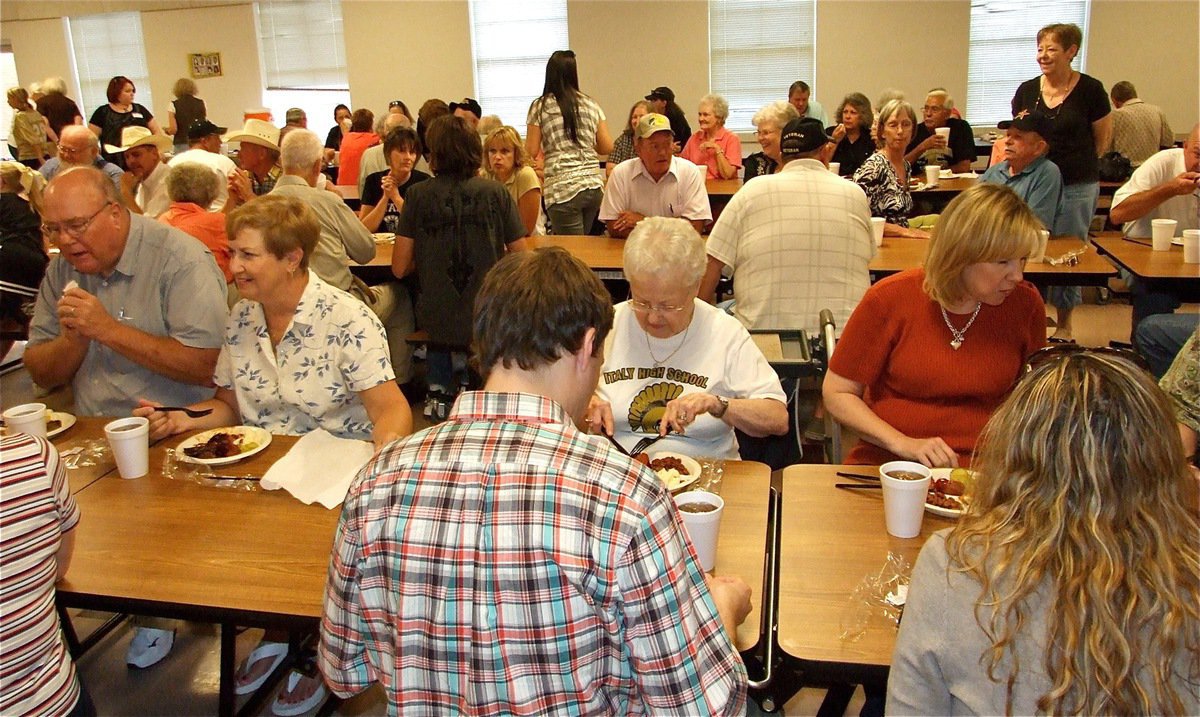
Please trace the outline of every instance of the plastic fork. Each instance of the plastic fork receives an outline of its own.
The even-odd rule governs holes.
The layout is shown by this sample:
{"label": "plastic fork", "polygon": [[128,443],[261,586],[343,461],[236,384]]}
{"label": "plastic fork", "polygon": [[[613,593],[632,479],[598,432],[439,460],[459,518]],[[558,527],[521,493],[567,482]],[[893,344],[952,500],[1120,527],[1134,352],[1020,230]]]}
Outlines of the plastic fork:
{"label": "plastic fork", "polygon": [[162,406],[153,408],[155,411],[164,412],[176,411],[185,413],[188,416],[194,418],[198,418],[206,416],[213,412],[212,408],[198,410],[185,407],[173,407]]}

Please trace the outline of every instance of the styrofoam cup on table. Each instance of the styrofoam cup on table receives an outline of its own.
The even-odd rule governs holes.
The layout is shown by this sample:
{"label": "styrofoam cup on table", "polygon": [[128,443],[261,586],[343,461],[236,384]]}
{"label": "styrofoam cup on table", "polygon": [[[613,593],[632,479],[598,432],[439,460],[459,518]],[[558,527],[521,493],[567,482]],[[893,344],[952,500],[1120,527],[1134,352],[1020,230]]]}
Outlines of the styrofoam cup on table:
{"label": "styrofoam cup on table", "polygon": [[1152,232],[1152,249],[1155,251],[1169,251],[1178,222],[1173,219],[1164,219],[1160,218],[1151,220]]}
{"label": "styrofoam cup on table", "polygon": [[1039,230],[1037,239],[1033,248],[1030,253],[1028,260],[1029,263],[1043,263],[1045,259],[1045,255],[1050,235],[1049,230]]}
{"label": "styrofoam cup on table", "polygon": [[699,558],[702,570],[708,572],[713,570],[715,565],[720,524],[724,503],[722,497],[707,491],[689,491],[675,496],[676,506],[682,506],[691,503],[703,503],[716,507],[708,512],[699,513],[680,510],[679,514]]}
{"label": "styrofoam cup on table", "polygon": [[936,129],[935,128],[935,133],[940,136],[945,140],[948,146],[950,135],[950,127],[941,127]]}
{"label": "styrofoam cup on table", "polygon": [[871,225],[875,246],[878,247],[882,246],[886,219],[881,217],[871,217]]}
{"label": "styrofoam cup on table", "polygon": [[108,422],[103,429],[116,461],[119,473],[123,479],[140,478],[148,473],[148,419],[144,417],[129,417]]}
{"label": "styrofoam cup on table", "polygon": [[936,165],[927,165],[925,169],[926,185],[931,187],[937,185],[939,182],[941,168]]}
{"label": "styrofoam cup on table", "polygon": [[1200,229],[1189,229],[1182,232],[1184,263],[1195,264],[1200,263]]}
{"label": "styrofoam cup on table", "polygon": [[836,175],[840,174],[840,162],[828,162],[828,170]]}
{"label": "styrofoam cup on table", "polygon": [[[882,488],[886,528],[889,534],[899,538],[912,538],[920,534],[925,508],[926,496],[930,486],[932,473],[929,468],[919,463],[907,461],[893,461],[883,464],[879,469]],[[920,480],[904,480],[892,478],[890,474],[897,471],[908,471],[925,476]]]}
{"label": "styrofoam cup on table", "polygon": [[3,412],[5,424],[11,432],[31,435],[45,438],[47,434],[46,420],[47,414],[47,406],[42,403],[28,403],[13,407]]}

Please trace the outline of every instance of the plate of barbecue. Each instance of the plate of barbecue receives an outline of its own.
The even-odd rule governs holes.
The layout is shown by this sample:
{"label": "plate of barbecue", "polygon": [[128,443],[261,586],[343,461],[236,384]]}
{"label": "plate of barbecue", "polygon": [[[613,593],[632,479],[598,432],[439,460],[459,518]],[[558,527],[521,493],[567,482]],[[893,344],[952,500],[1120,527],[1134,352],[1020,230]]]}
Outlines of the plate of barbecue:
{"label": "plate of barbecue", "polygon": [[177,454],[185,461],[204,465],[217,466],[230,464],[259,453],[270,444],[272,437],[268,431],[260,428],[248,426],[231,426],[204,431],[185,440],[177,447]]}

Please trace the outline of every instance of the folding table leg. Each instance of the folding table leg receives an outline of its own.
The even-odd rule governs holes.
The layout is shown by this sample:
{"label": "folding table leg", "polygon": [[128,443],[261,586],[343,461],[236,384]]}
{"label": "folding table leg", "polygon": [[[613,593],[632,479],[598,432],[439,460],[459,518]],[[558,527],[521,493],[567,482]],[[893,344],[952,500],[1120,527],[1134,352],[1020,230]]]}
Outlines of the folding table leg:
{"label": "folding table leg", "polygon": [[236,702],[235,685],[235,669],[237,627],[228,623],[221,623],[220,627],[221,637],[220,660],[219,700],[218,713],[221,717],[233,717],[235,713]]}

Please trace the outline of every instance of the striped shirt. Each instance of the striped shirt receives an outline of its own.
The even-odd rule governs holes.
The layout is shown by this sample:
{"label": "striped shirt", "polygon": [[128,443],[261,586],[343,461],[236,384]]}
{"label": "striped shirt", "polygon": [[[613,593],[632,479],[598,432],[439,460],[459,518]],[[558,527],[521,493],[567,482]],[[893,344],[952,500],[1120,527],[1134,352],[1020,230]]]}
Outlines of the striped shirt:
{"label": "striped shirt", "polygon": [[598,440],[583,436],[560,405],[536,395],[470,392],[460,396],[447,422],[390,445],[359,474],[347,495],[335,540],[324,607],[319,654],[320,669],[336,694],[349,696],[381,681],[392,713],[419,714],[743,714],[746,696],[746,670],[723,628],[670,497],[654,474]]}
{"label": "striped shirt", "polygon": [[545,156],[545,173],[544,199],[547,207],[567,202],[582,191],[602,188],[598,156],[595,149],[597,127],[606,117],[600,106],[590,97],[579,93],[577,105],[577,142],[572,142],[566,131],[561,110],[553,95],[546,95],[533,102],[527,115],[527,125],[540,127],[542,135],[541,145]]}
{"label": "striped shirt", "polygon": [[75,528],[80,514],[69,490],[65,472],[56,452],[46,441],[23,433],[0,438],[0,623],[0,714],[52,715],[69,713],[80,697],[73,664],[63,644],[54,602],[58,551],[63,533]]}

